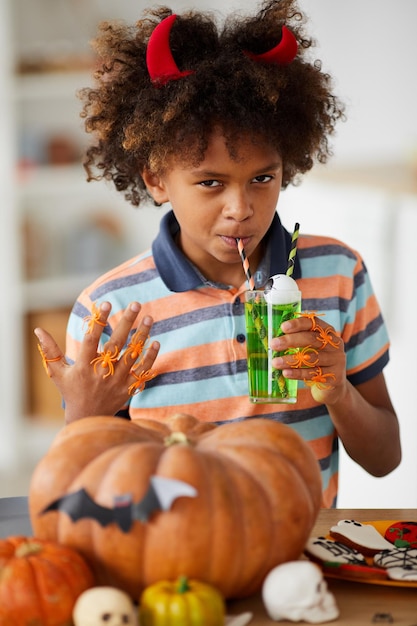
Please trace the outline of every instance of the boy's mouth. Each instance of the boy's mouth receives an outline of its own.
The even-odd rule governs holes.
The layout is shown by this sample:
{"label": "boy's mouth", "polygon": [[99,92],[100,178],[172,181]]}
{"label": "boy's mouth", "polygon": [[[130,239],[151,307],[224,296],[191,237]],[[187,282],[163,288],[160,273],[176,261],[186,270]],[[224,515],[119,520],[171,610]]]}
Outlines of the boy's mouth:
{"label": "boy's mouth", "polygon": [[[221,238],[229,247],[237,249],[237,238],[224,235],[220,235]],[[252,237],[244,237],[240,238],[244,247],[250,242],[251,238]]]}

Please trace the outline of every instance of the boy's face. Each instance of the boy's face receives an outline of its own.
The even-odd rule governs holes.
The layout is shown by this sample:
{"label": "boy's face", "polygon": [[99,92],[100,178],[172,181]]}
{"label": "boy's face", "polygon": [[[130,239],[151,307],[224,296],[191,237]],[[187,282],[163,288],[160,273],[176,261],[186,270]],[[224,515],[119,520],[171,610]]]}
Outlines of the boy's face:
{"label": "boy's face", "polygon": [[216,131],[212,136],[203,161],[197,166],[188,166],[172,161],[164,174],[160,175],[144,172],[143,177],[154,200],[160,203],[169,202],[181,227],[178,244],[184,253],[200,270],[207,279],[239,287],[245,280],[235,238],[242,239],[252,270],[255,271],[263,252],[259,245],[272,221],[280,193],[282,178],[282,159],[276,150],[267,144],[255,144],[243,138],[236,147],[237,160],[230,157],[223,135]]}

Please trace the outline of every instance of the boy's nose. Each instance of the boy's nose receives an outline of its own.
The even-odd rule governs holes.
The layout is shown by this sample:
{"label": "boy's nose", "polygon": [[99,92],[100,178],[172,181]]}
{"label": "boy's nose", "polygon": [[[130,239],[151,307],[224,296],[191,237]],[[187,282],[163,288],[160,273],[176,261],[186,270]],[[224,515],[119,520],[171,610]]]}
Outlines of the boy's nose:
{"label": "boy's nose", "polygon": [[223,212],[226,217],[239,221],[245,220],[253,214],[253,208],[248,194],[244,191],[234,191],[236,192],[230,193],[224,206]]}

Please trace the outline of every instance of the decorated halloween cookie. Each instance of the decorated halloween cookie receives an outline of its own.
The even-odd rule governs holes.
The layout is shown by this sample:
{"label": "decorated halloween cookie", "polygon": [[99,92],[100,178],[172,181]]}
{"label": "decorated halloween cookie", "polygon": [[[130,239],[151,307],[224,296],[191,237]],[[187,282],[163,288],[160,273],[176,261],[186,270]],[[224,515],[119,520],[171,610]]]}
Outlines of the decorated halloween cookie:
{"label": "decorated halloween cookie", "polygon": [[354,520],[340,520],[336,526],[332,526],[330,530],[330,535],[337,540],[348,546],[360,551],[367,556],[371,556],[383,550],[392,549],[392,543],[388,542],[374,527],[368,524],[363,524]]}
{"label": "decorated halloween cookie", "polygon": [[387,540],[398,548],[417,548],[417,522],[411,521],[398,521],[389,526],[386,530],[384,535]]}
{"label": "decorated halloween cookie", "polygon": [[385,550],[374,555],[374,563],[378,566],[385,569],[389,578],[393,580],[404,581],[408,582],[413,581],[417,581],[417,549],[405,548],[394,548],[390,550]]}
{"label": "decorated halloween cookie", "polygon": [[388,577],[384,569],[370,565],[364,556],[357,550],[341,542],[323,537],[310,538],[305,547],[305,554],[312,560],[318,563],[325,574],[341,576],[354,579],[363,578],[378,578],[380,579]]}
{"label": "decorated halloween cookie", "polygon": [[398,521],[394,519],[361,522],[351,519],[343,519],[329,529],[329,535],[313,537],[308,540],[304,549],[305,555],[321,567],[323,574],[334,578],[349,579],[363,582],[393,586],[417,587],[417,521]]}
{"label": "decorated halloween cookie", "polygon": [[326,537],[314,537],[309,539],[305,548],[305,552],[311,559],[321,563],[329,562],[341,564],[357,564],[366,565],[366,559],[359,551],[340,542],[324,538]]}

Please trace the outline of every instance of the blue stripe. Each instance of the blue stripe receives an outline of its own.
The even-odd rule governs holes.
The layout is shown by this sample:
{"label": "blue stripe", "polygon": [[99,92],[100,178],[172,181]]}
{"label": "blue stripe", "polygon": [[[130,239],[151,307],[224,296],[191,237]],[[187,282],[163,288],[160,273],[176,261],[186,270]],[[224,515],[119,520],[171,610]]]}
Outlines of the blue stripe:
{"label": "blue stripe", "polygon": [[353,251],[341,244],[335,243],[319,245],[315,244],[313,236],[313,245],[310,247],[299,248],[298,253],[300,260],[309,259],[314,259],[318,257],[325,257],[334,256],[339,259],[342,258],[351,259],[356,264],[357,258]]}
{"label": "blue stripe", "polygon": [[[356,257],[347,249],[340,248],[335,249],[335,246],[319,246],[318,249],[304,249],[300,250],[300,259],[302,278],[318,278],[333,277],[337,275],[345,276],[351,278],[357,262]],[[329,248],[331,250],[326,250],[326,254],[322,254],[323,250]]]}
{"label": "blue stripe", "polygon": [[[204,345],[226,339],[232,340],[239,333],[245,333],[245,325],[243,312],[234,316],[231,309],[233,305],[229,304],[220,305],[194,310],[178,316],[155,322],[152,331],[152,336],[166,344],[166,351],[193,346]],[[175,331],[175,336],[169,333]]]}
{"label": "blue stripe", "polygon": [[137,287],[146,284],[147,288],[149,287],[149,283],[154,280],[159,279],[157,272],[154,268],[150,270],[144,271],[131,275],[118,277],[96,287],[91,293],[92,300],[103,299],[109,295],[107,294],[115,294],[123,290],[129,290],[133,287]]}
{"label": "blue stripe", "polygon": [[[229,373],[221,376],[221,368],[216,372],[215,368],[208,368],[210,375],[207,379],[193,379],[191,371],[185,377],[183,372],[179,373],[183,382],[177,382],[175,375],[161,374],[147,383],[146,392],[132,398],[132,406],[143,407],[160,407],[199,403],[228,397],[247,395],[248,391],[246,365],[243,361],[245,372],[239,371],[233,377]],[[170,379],[172,384],[167,383]],[[192,411],[192,405],[189,410]]]}

